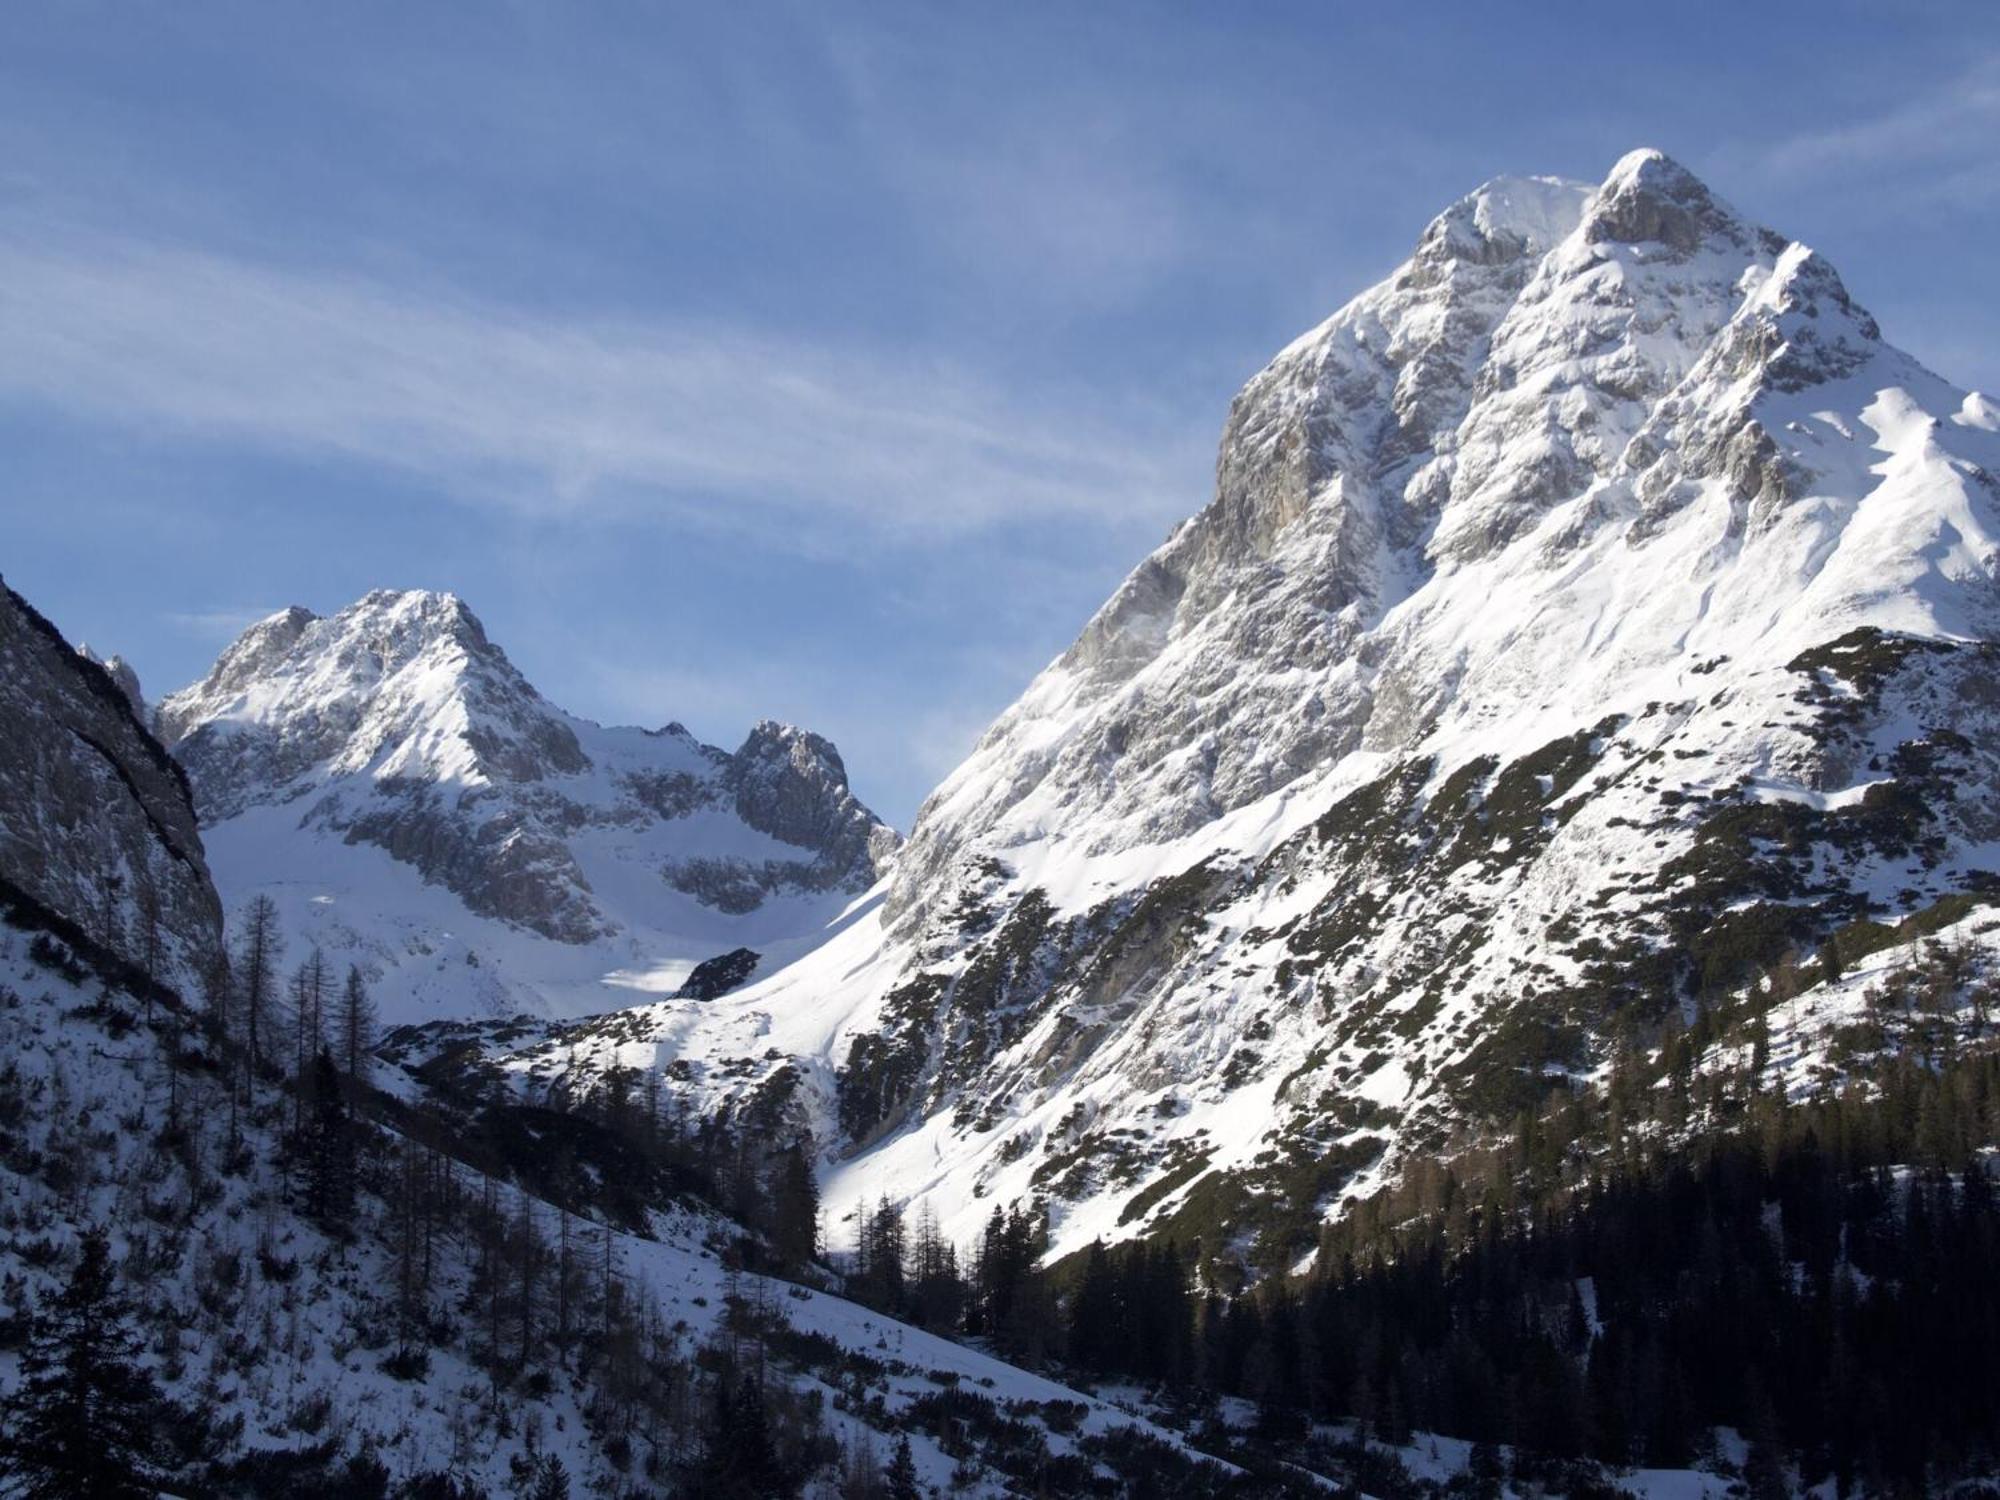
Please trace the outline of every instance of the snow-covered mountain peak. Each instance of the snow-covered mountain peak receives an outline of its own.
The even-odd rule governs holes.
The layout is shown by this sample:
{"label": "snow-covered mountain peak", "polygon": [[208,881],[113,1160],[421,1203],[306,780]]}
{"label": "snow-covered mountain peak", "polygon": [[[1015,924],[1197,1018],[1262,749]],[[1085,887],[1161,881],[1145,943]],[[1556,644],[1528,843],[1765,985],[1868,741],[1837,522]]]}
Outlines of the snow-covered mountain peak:
{"label": "snow-covered mountain peak", "polygon": [[2000,881],[1992,704],[1999,701],[2000,439],[1992,403],[1956,390],[1887,343],[1823,257],[1749,221],[1667,156],[1628,154],[1599,185],[1499,178],[1434,219],[1408,262],[1278,354],[1234,399],[1222,431],[1213,497],[1134,572],[924,805],[882,907],[820,953],[703,1009],[679,1000],[604,1049],[630,1066],[673,1064],[709,1100],[803,1076],[817,1138],[843,1142],[828,1195],[912,1197],[971,1224],[984,1196],[1048,1195],[1066,1248],[1130,1223],[1233,1224],[1253,1191],[1297,1247],[1359,1167],[1540,1099],[1543,1073],[1598,1067],[1614,1014],[1713,1000],[1841,920],[1894,918]]}
{"label": "snow-covered mountain peak", "polygon": [[1681,381],[1735,314],[1749,291],[1766,283],[1785,241],[1745,221],[1684,168],[1655,150],[1627,155],[1583,204],[1575,228],[1546,254],[1492,334],[1465,418],[1410,489],[1436,518],[1426,560],[1448,566],[1490,555],[1533,528],[1554,506],[1612,474],[1655,403]]}
{"label": "snow-covered mountain peak", "polygon": [[1560,178],[1541,176],[1498,176],[1473,191],[1435,218],[1420,237],[1413,261],[1427,267],[1449,259],[1488,263],[1545,252],[1573,231],[1591,190],[1590,185]]}
{"label": "snow-covered mountain peak", "polygon": [[[1912,388],[1925,407],[1964,400],[1889,347],[1822,257],[1748,221],[1670,157],[1648,149],[1627,154],[1597,187],[1544,178],[1496,178],[1431,222],[1410,261],[1282,352],[1238,394],[1222,432],[1214,499],[1138,568],[921,812],[890,903],[899,914],[946,887],[943,866],[973,839],[1015,848],[1075,830],[1098,852],[1186,835],[1358,749],[1408,745],[1467,702],[1480,619],[1502,598],[1530,598],[1566,568],[1612,566],[1714,481],[1735,492],[1753,529],[1819,485],[1854,494],[1872,484],[1863,418],[1877,388]],[[1848,415],[1829,425],[1813,403],[1834,390]]]}
{"label": "snow-covered mountain peak", "polygon": [[295,604],[252,624],[221,655],[202,682],[170,697],[161,704],[157,718],[161,737],[171,745],[190,724],[212,705],[227,700],[264,674],[293,648],[304,631],[319,619],[317,615]]}
{"label": "snow-covered mountain peak", "polygon": [[[695,963],[738,946],[781,957],[816,942],[824,924],[877,879],[897,840],[852,794],[838,752],[823,738],[792,726],[760,722],[735,754],[699,742],[677,723],[658,731],[605,727],[557,709],[527,681],[461,598],[442,592],[376,590],[327,618],[296,608],[259,622],[225,652],[207,677],[162,703],[157,722],[191,777],[224,894],[232,899],[297,878],[283,866],[302,833],[330,836],[315,861],[326,874],[352,865],[344,890],[301,891],[301,921],[335,946],[369,952],[384,974],[400,968],[430,999],[397,1007],[418,1016],[464,1002],[465,986],[407,972],[443,944],[516,954],[508,978],[483,960],[475,985],[486,1007],[568,1010],[609,1007],[622,983],[670,990]],[[587,951],[562,958],[538,954],[527,932]],[[403,889],[409,883],[439,887],[455,900]]]}
{"label": "snow-covered mountain peak", "polygon": [[762,760],[780,758],[802,769],[809,767],[821,768],[844,783],[846,772],[837,750],[831,742],[810,731],[783,721],[762,718],[753,725],[738,753],[742,757]]}
{"label": "snow-covered mountain peak", "polygon": [[1769,344],[1767,364],[1774,390],[1792,392],[1845,376],[1877,352],[1882,333],[1872,316],[1853,302],[1838,274],[1828,261],[1803,243],[1793,242],[1782,252],[1769,277],[1745,304],[1746,315],[1764,320],[1777,342]]}
{"label": "snow-covered mountain peak", "polygon": [[832,742],[806,729],[768,719],[756,722],[729,763],[729,777],[737,793],[739,809],[757,825],[769,824],[768,831],[802,845],[823,834],[822,820],[838,816],[836,810],[850,791],[845,765]]}
{"label": "snow-covered mountain peak", "polygon": [[389,662],[406,658],[444,641],[452,642],[467,652],[481,655],[496,651],[479,620],[459,596],[446,591],[375,589],[338,615],[336,629],[370,640]]}
{"label": "snow-covered mountain peak", "polygon": [[224,653],[207,679],[164,700],[158,718],[163,736],[194,772],[204,816],[213,819],[285,791],[300,793],[299,778],[367,775],[381,781],[409,780],[470,786],[529,781],[585,770],[589,763],[564,717],[544,703],[457,596],[438,592],[376,590],[329,618],[296,607],[257,623]]}
{"label": "snow-covered mountain peak", "polygon": [[1655,148],[1641,148],[1628,153],[1612,169],[1585,206],[1579,227],[1585,241],[1656,245],[1682,256],[1692,256],[1706,243],[1719,238],[1745,245],[1766,235],[1749,223],[1686,168]]}
{"label": "snow-covered mountain peak", "polygon": [[1459,201],[1426,228],[1410,261],[1283,351],[1236,396],[1221,438],[1214,500],[1143,563],[921,813],[891,904],[898,912],[939,888],[942,863],[972,830],[1007,821],[1002,845],[1085,826],[1095,847],[1177,836],[1270,793],[1365,741],[1410,733],[1432,705],[1381,689],[1382,638],[1364,639],[1435,576],[1495,558],[1566,504],[1617,477],[1631,442],[1775,268],[1784,241],[1750,225],[1671,159],[1651,151],[1629,154],[1597,188],[1550,178],[1498,178]]}

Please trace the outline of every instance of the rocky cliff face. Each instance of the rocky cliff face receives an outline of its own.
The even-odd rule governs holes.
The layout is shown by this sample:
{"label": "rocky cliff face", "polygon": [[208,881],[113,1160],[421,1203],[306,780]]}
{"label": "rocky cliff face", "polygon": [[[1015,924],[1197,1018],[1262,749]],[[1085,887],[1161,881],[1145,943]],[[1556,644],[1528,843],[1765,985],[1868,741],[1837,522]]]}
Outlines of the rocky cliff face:
{"label": "rocky cliff face", "polygon": [[883,912],[803,962],[710,1004],[651,1007],[604,1031],[581,1065],[660,1066],[710,1105],[781,1087],[830,1152],[828,1202],[886,1193],[933,1205],[962,1236],[999,1200],[1045,1198],[1060,1250],[1102,1233],[1174,1232],[1281,1265],[1311,1246],[1317,1225],[1423,1152],[1499,1127],[1553,1086],[1606,1069],[1618,1037],[1755,985],[1789,953],[1810,956],[1845,926],[1984,900],[2000,871],[1995,573],[2000,566],[2000,408],[1953,388],[1892,347],[1815,253],[1745,219],[1667,157],[1637,151],[1595,186],[1531,178],[1489,183],[1431,223],[1407,264],[1284,351],[1236,398],[1223,431],[1214,499],[1142,565],[923,807]]}
{"label": "rocky cliff face", "polygon": [[901,839],[856,800],[848,786],[845,767],[832,743],[805,730],[767,720],[755,725],[735,755],[715,758],[718,774],[698,791],[700,805],[731,810],[744,826],[809,855],[760,860],[691,856],[675,860],[666,872],[670,884],[727,913],[753,911],[775,892],[798,891],[855,893],[867,888],[876,872],[890,868]]}
{"label": "rocky cliff face", "polygon": [[[1780,294],[1772,279],[1786,241],[1741,219],[1671,160],[1643,151],[1623,160],[1599,189],[1542,179],[1499,179],[1433,221],[1407,265],[1282,353],[1236,397],[1221,439],[1215,499],[1144,563],[922,811],[891,902],[898,912],[914,907],[966,845],[1079,831],[1101,849],[1184,834],[1356,751],[1414,744],[1463,698],[1461,653],[1436,653],[1391,613],[1416,614],[1447,579],[1496,570],[1500,554],[1565,502],[1629,503],[1639,486],[1660,487],[1686,439],[1660,428],[1683,405],[1707,411],[1726,383],[1698,366],[1741,310]],[[1703,434],[1704,452],[1735,439],[1744,422],[1713,412],[1729,431]]]}
{"label": "rocky cliff face", "polygon": [[148,971],[192,997],[220,941],[220,905],[211,883],[185,776],[139,720],[125,684],[92,657],[74,648],[20,596],[0,584],[0,891],[26,914],[53,917],[106,954]]}
{"label": "rocky cliff face", "polygon": [[[384,974],[461,942],[473,968],[496,951],[528,952],[509,932],[591,951],[568,962],[596,1009],[613,999],[590,988],[621,967],[639,984],[656,968],[664,991],[688,965],[743,940],[760,949],[807,946],[838,907],[872,885],[897,840],[852,794],[838,755],[827,741],[786,725],[760,723],[735,755],[698,742],[677,724],[658,731],[606,728],[564,713],[540,697],[461,600],[443,593],[377,591],[328,619],[295,607],[256,624],[221,656],[206,679],[162,701],[156,722],[191,779],[229,897],[281,885],[301,896],[299,920],[334,945],[367,955]],[[378,880],[328,847],[374,851],[457,902],[405,922],[412,902],[393,873]],[[472,986],[486,1006],[564,1004],[528,982],[498,981],[489,965]],[[304,896],[316,864],[345,872],[345,884]],[[449,984],[429,986],[436,1006],[451,1006]]]}

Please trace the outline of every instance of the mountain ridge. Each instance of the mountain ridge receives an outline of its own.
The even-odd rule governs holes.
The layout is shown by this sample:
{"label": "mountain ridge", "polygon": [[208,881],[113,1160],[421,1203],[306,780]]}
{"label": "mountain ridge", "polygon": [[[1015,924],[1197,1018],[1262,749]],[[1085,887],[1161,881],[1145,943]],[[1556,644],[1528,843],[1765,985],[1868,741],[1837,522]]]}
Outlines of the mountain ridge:
{"label": "mountain ridge", "polygon": [[[703,744],[676,723],[657,730],[603,726],[556,709],[528,682],[461,599],[445,592],[378,590],[328,618],[294,605],[250,626],[203,680],[161,700],[154,722],[190,775],[226,895],[239,901],[253,891],[300,884],[286,857],[310,846],[347,882],[341,890],[292,892],[295,921],[362,959],[372,978],[415,973],[441,948],[475,930],[517,977],[501,977],[487,961],[476,988],[490,1009],[607,1009],[620,997],[606,976],[623,970],[666,992],[692,964],[739,945],[797,952],[879,877],[898,840],[851,792],[837,750],[819,735],[761,720],[734,753]],[[451,985],[416,977],[387,991],[412,1020],[449,1013]],[[463,905],[462,916],[427,895],[421,920],[400,922],[411,901],[408,873]],[[585,952],[549,959],[509,931]],[[394,868],[373,874],[362,860],[378,849]]]}
{"label": "mountain ridge", "polygon": [[1285,349],[1231,403],[1211,501],[1138,568],[921,809],[883,905],[814,956],[710,1003],[652,1006],[508,1063],[531,1089],[569,1068],[667,1068],[698,1108],[781,1094],[825,1152],[829,1202],[890,1198],[935,1209],[953,1234],[975,1228],[988,1198],[1046,1203],[1056,1251],[1137,1233],[1260,1238],[1265,1267],[1311,1252],[1317,1225],[1393,1179],[1401,1162],[1608,1067],[1617,1030],[1695,1009],[1850,922],[1984,891],[2000,865],[1985,807],[2000,785],[1991,744],[2000,449],[1985,398],[1956,390],[1886,343],[1822,257],[1743,217],[1661,152],[1637,151],[1594,186],[1505,178],[1446,209],[1402,268]]}

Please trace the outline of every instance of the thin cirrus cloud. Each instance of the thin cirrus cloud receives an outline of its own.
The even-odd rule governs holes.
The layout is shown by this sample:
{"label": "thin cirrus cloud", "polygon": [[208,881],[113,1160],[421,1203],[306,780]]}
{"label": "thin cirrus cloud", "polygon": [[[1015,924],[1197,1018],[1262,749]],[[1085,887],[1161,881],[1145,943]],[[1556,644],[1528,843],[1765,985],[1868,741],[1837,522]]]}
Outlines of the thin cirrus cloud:
{"label": "thin cirrus cloud", "polygon": [[163,617],[168,626],[203,641],[225,642],[232,641],[252,625],[278,612],[279,606],[222,606],[192,611],[167,611]]}
{"label": "thin cirrus cloud", "polygon": [[1072,403],[1037,408],[951,367],[739,329],[565,318],[352,277],[311,273],[153,243],[47,237],[0,239],[0,391],[78,416],[199,439],[342,457],[413,473],[461,502],[497,504],[530,514],[651,513],[749,529],[811,546],[814,527],[938,537],[1025,518],[1083,516],[1114,525],[1156,526],[1183,502],[1184,479],[1159,431]]}
{"label": "thin cirrus cloud", "polygon": [[1911,186],[1920,192],[1933,178],[1962,182],[1968,177],[1961,163],[1990,164],[1992,139],[2000,127],[2000,56],[1982,59],[1915,100],[1832,127],[1800,132],[1780,139],[1754,154],[1754,164],[1767,176],[1817,178],[1825,175],[1917,167],[1930,168]]}

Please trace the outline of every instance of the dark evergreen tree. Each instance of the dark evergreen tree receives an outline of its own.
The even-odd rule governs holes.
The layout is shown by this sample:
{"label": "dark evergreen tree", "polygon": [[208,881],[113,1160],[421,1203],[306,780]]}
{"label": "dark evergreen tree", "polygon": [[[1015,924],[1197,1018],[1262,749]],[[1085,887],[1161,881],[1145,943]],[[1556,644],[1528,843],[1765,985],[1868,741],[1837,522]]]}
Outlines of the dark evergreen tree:
{"label": "dark evergreen tree", "polygon": [[908,1255],[908,1316],[923,1327],[955,1332],[965,1317],[967,1290],[959,1270],[957,1252],[941,1232],[935,1211],[927,1203],[920,1211]]}
{"label": "dark evergreen tree", "polygon": [[902,1207],[883,1197],[871,1212],[864,1207],[859,1219],[856,1249],[856,1293],[864,1300],[900,1316],[905,1307],[906,1235]]}
{"label": "dark evergreen tree", "polygon": [[777,1500],[798,1494],[802,1478],[786,1469],[777,1452],[761,1386],[748,1377],[733,1385],[726,1374],[715,1381],[700,1454],[687,1479],[686,1492],[719,1500]]}
{"label": "dark evergreen tree", "polygon": [[70,1500],[74,1497],[152,1497],[166,1484],[160,1471],[163,1431],[187,1420],[163,1400],[150,1373],[140,1362],[141,1342],[129,1323],[129,1311],[117,1290],[105,1232],[93,1229],[83,1236],[77,1267],[50,1307],[33,1318],[28,1342],[22,1353],[20,1390],[5,1403],[6,1417],[0,1432],[0,1471],[7,1493],[28,1500]]}
{"label": "dark evergreen tree", "polygon": [[1068,1325],[1068,1359],[1075,1367],[1098,1374],[1111,1374],[1124,1368],[1127,1349],[1123,1336],[1118,1277],[1101,1239],[1088,1247],[1081,1279],[1070,1301]]}
{"label": "dark evergreen tree", "polygon": [[551,1454],[543,1457],[536,1466],[532,1483],[527,1493],[527,1500],[570,1500],[571,1490],[569,1472],[558,1456]]}
{"label": "dark evergreen tree", "polygon": [[789,1265],[800,1266],[814,1259],[819,1249],[819,1194],[807,1151],[796,1143],[781,1153],[770,1194],[774,1249]]}
{"label": "dark evergreen tree", "polygon": [[317,1057],[326,1045],[327,966],[323,951],[315,946],[294,972],[290,986],[292,1034],[292,1075],[295,1083],[293,1129],[301,1131],[316,1085],[314,1068]]}
{"label": "dark evergreen tree", "polygon": [[356,1170],[356,1141],[331,1050],[322,1045],[314,1061],[309,1092],[311,1112],[303,1139],[306,1186],[305,1210],[328,1233],[345,1236],[353,1206]]}
{"label": "dark evergreen tree", "polygon": [[242,1024],[241,1040],[253,1072],[261,1066],[275,1009],[278,1005],[278,964],[283,946],[276,905],[268,895],[254,897],[245,910],[237,960],[234,966],[236,993]]}
{"label": "dark evergreen tree", "polygon": [[368,1081],[371,1054],[376,1041],[377,1012],[358,968],[350,965],[334,1019],[333,1035],[340,1054],[339,1061],[348,1079],[358,1085]]}
{"label": "dark evergreen tree", "polygon": [[909,1438],[901,1435],[890,1461],[884,1471],[882,1493],[885,1500],[922,1500],[923,1492],[919,1479]]}

